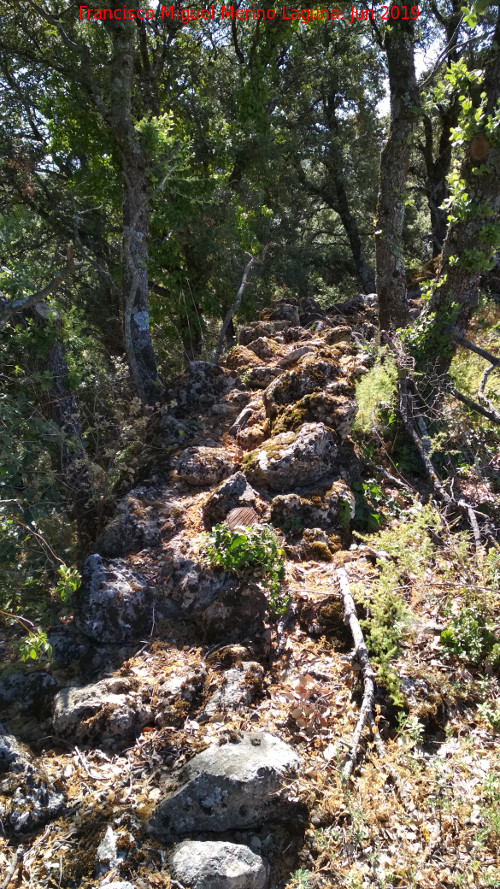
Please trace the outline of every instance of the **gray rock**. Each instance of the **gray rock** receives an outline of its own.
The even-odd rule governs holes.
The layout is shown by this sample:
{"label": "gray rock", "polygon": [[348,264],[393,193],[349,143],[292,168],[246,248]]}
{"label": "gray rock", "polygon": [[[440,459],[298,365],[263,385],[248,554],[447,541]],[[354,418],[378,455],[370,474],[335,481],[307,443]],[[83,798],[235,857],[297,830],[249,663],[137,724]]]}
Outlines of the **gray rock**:
{"label": "gray rock", "polygon": [[99,876],[108,871],[118,863],[117,850],[117,838],[111,826],[108,825],[106,832],[97,849],[96,854],[96,875]]}
{"label": "gray rock", "polygon": [[238,472],[221,483],[211,495],[202,508],[205,524],[208,529],[224,521],[228,513],[233,509],[240,506],[255,506],[258,496],[249,484],[243,472]]}
{"label": "gray rock", "polygon": [[324,338],[325,342],[329,345],[335,345],[341,342],[350,342],[352,338],[352,331],[350,327],[346,325],[341,325],[332,328],[325,333]]}
{"label": "gray rock", "polygon": [[219,592],[205,609],[195,613],[193,617],[204,639],[208,642],[239,642],[262,633],[267,612],[268,606],[267,598],[262,589],[257,584],[248,582]]}
{"label": "gray rock", "polygon": [[120,678],[112,678],[79,688],[72,687],[61,690],[55,697],[53,723],[55,731],[62,736],[70,736],[77,740],[86,742],[107,735],[122,738],[130,738],[137,734],[144,725],[152,719],[152,708],[142,701],[139,693],[133,693],[129,680]]}
{"label": "gray rock", "polygon": [[298,432],[288,432],[282,433],[269,440],[249,454],[245,460],[245,471],[250,481],[256,485],[262,485],[276,491],[285,491],[308,484],[314,484],[324,478],[326,474],[333,470],[337,450],[333,433],[323,423],[309,423],[302,426]]}
{"label": "gray rock", "polygon": [[115,881],[109,882],[105,881],[99,885],[99,889],[137,889],[134,885],[127,881],[117,881],[113,880]]}
{"label": "gray rock", "polygon": [[4,726],[0,724],[0,775],[10,772],[18,774],[25,771],[32,758],[28,748],[19,742]]}
{"label": "gray rock", "polygon": [[310,345],[304,345],[295,349],[282,358],[278,362],[279,366],[283,368],[287,368],[291,366],[300,360],[300,359],[313,350]]}
{"label": "gray rock", "polygon": [[79,633],[73,623],[64,624],[60,623],[53,625],[48,632],[47,637],[52,649],[52,657],[58,666],[67,667],[74,664],[85,656],[88,656],[93,649],[93,644],[88,637]]}
{"label": "gray rock", "polygon": [[253,388],[258,388],[265,389],[280,373],[280,369],[277,367],[266,365],[252,367],[246,374],[246,383]]}
{"label": "gray rock", "polygon": [[16,673],[8,676],[0,682],[0,705],[8,705],[22,713],[27,713],[38,718],[44,718],[48,715],[51,701],[59,686],[55,679],[48,673],[44,671],[29,673]]}
{"label": "gray rock", "polygon": [[208,486],[216,484],[236,471],[237,467],[229,456],[224,448],[200,447],[191,447],[181,453],[176,466],[178,477],[191,486]]}
{"label": "gray rock", "polygon": [[0,819],[4,828],[15,833],[33,830],[59,815],[65,804],[64,794],[56,788],[42,770],[37,769],[29,750],[18,742],[16,738],[0,725],[0,775],[2,779],[0,783]]}
{"label": "gray rock", "polygon": [[[244,662],[229,669],[224,673],[221,685],[209,699],[201,714],[204,719],[214,719],[224,716],[227,712],[234,713],[242,706],[248,706],[261,688],[264,675],[264,668],[258,662]],[[201,716],[197,716],[198,722]]]}
{"label": "gray rock", "polygon": [[142,498],[154,499],[156,492],[149,492],[145,489],[138,489],[129,493],[118,505],[118,515],[107,526],[98,539],[96,546],[97,551],[106,557],[112,558],[122,556],[145,549],[158,546],[161,541],[161,534],[158,525],[158,517],[157,510],[142,504]]}
{"label": "gray rock", "polygon": [[259,855],[251,851],[247,846],[226,842],[186,840],[174,848],[170,858],[170,865],[174,878],[192,889],[266,889],[269,878],[269,864]]}
{"label": "gray rock", "polygon": [[198,831],[207,830],[217,832],[256,827],[270,820],[286,820],[294,817],[294,808],[283,786],[284,779],[296,775],[300,767],[300,758],[291,747],[271,734],[243,733],[240,741],[211,747],[194,757],[181,771],[178,787],[157,806],[149,822],[149,829],[153,835],[166,840]]}
{"label": "gray rock", "polygon": [[118,643],[138,637],[151,628],[153,599],[152,592],[142,576],[133,572],[120,560],[111,561],[106,564],[99,554],[94,554],[87,557],[82,567],[82,583],[76,596],[75,618],[77,627],[89,637],[101,643]]}
{"label": "gray rock", "polygon": [[279,495],[273,499],[271,506],[271,522],[285,532],[295,532],[305,528],[318,528],[326,530],[340,529],[345,530],[349,527],[350,521],[354,518],[356,505],[354,494],[348,485],[342,480],[337,480],[328,491],[321,496],[316,496],[313,500],[293,494]]}
{"label": "gray rock", "polygon": [[275,358],[278,353],[279,355],[280,348],[275,340],[265,337],[258,337],[257,339],[248,344],[248,348],[258,357],[266,361]]}
{"label": "gray rock", "polygon": [[201,561],[199,552],[195,550],[189,534],[181,534],[164,549],[163,555],[165,563],[162,569],[158,588],[157,613],[160,618],[164,612],[167,601],[179,606],[180,613],[189,616],[207,607],[219,593],[236,588],[236,575],[232,572],[217,568],[209,568]]}
{"label": "gray rock", "polygon": [[308,355],[297,366],[282,372],[266,389],[264,396],[267,415],[272,419],[276,417],[282,408],[299,401],[306,396],[316,392],[321,393],[333,381],[344,374],[337,356],[318,356],[315,352]]}
{"label": "gray rock", "polygon": [[270,321],[287,321],[291,326],[300,327],[299,309],[297,305],[279,301],[273,309],[270,316]]}
{"label": "gray rock", "polygon": [[252,342],[261,337],[273,337],[276,328],[272,322],[259,321],[251,323],[247,326],[241,328],[238,337],[238,341],[240,345],[248,346]]}

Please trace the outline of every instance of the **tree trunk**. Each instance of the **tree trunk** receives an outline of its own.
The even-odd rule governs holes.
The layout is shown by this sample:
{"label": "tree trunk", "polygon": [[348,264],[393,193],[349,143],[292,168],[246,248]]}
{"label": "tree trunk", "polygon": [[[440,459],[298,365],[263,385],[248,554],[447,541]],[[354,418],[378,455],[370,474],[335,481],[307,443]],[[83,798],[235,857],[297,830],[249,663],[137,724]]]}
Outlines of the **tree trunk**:
{"label": "tree trunk", "polygon": [[406,325],[408,318],[403,248],[404,201],[410,154],[409,142],[417,113],[418,92],[414,64],[414,22],[402,19],[403,12],[400,4],[393,1],[391,8],[400,8],[400,18],[391,21],[390,30],[386,31],[385,44],[389,75],[391,109],[389,134],[381,155],[379,195],[378,199],[375,246],[376,250],[376,279],[381,329],[392,329]]}
{"label": "tree trunk", "polygon": [[466,147],[460,177],[465,183],[469,204],[450,225],[443,250],[442,281],[429,304],[429,313],[434,313],[434,322],[424,342],[422,370],[439,375],[447,373],[456,350],[458,340],[465,336],[472,313],[477,305],[480,277],[484,264],[494,250],[500,219],[500,144],[498,119],[500,95],[500,7],[496,29],[485,70],[484,89],[486,96],[485,112],[473,128],[473,134]]}
{"label": "tree trunk", "polygon": [[132,377],[141,401],[152,405],[160,397],[155,356],[151,341],[150,328],[148,274],[148,211],[147,160],[132,120],[131,107],[134,70],[134,23],[129,21],[114,21],[109,23],[113,50],[111,80],[111,100],[110,119],[113,132],[120,153],[124,192],[123,197],[122,277],[124,342]]}

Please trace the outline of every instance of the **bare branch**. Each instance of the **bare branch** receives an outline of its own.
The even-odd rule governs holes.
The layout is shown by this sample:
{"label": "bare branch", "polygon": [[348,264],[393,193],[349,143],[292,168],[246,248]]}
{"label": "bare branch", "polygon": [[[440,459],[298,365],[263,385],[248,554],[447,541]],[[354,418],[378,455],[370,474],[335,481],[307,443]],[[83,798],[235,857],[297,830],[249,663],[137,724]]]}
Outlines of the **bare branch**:
{"label": "bare branch", "polygon": [[482,357],[495,367],[500,366],[500,357],[496,356],[484,349],[472,343],[464,337],[456,337],[456,341],[467,349]]}
{"label": "bare branch", "polygon": [[29,296],[22,299],[13,300],[6,304],[0,314],[0,332],[5,327],[13,315],[24,312],[36,303],[44,300],[49,294],[53,292],[71,275],[80,268],[82,264],[75,264],[72,255],[68,254],[68,261],[65,267],[57,271],[53,278],[45,287]]}
{"label": "bare branch", "polygon": [[491,404],[491,411],[484,407],[457,390],[454,386],[450,386],[448,390],[456,399],[464,404],[471,409],[485,417],[497,425],[500,425],[500,413],[494,409]]}

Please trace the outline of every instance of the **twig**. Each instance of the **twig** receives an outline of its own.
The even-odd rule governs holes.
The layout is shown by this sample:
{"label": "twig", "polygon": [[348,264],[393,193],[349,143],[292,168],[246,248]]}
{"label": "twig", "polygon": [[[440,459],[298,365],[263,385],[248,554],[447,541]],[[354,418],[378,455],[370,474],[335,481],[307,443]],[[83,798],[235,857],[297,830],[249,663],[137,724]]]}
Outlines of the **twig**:
{"label": "twig", "polygon": [[66,266],[59,270],[45,287],[22,299],[12,300],[5,305],[0,315],[0,332],[4,328],[14,314],[25,311],[37,302],[41,302],[47,296],[59,287],[63,281],[81,267],[81,263],[76,265],[73,260],[72,246],[68,250],[68,258]]}
{"label": "twig", "polygon": [[1,889],[7,889],[15,873],[16,869],[23,860],[25,851],[23,846],[19,845],[17,848],[11,863],[8,869],[5,879],[1,885]]}

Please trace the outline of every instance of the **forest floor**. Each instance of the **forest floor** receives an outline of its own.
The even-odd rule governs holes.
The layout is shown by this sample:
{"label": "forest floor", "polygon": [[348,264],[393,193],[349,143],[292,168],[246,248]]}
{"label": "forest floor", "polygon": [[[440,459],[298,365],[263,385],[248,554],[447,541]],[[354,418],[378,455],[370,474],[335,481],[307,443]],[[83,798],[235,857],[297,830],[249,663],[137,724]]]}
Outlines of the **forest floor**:
{"label": "forest floor", "polygon": [[[0,835],[0,886],[70,889],[101,886],[102,881],[128,880],[137,888],[178,886],[168,873],[168,849],[147,835],[144,824],[178,768],[212,743],[223,743],[241,731],[271,732],[290,744],[303,758],[303,770],[288,792],[307,807],[308,821],[268,826],[252,831],[255,847],[263,849],[271,864],[271,889],[434,887],[500,887],[500,692],[496,666],[470,652],[476,627],[460,624],[459,617],[487,598],[487,610],[498,617],[500,565],[496,562],[497,589],[492,584],[494,554],[486,546],[474,551],[467,530],[457,531],[411,488],[382,476],[372,479],[373,469],[364,474],[366,489],[374,488],[382,525],[379,532],[356,537],[327,561],[286,559],[284,585],[296,607],[296,617],[285,629],[270,621],[260,639],[211,648],[192,635],[189,627],[157,627],[157,634],[128,649],[105,675],[134,677],[154,687],[178,667],[206,670],[205,696],[177,727],[146,725],[128,747],[118,750],[103,744],[76,744],[53,735],[44,721],[36,738],[33,719],[17,729],[22,740],[31,741],[43,771],[67,794],[64,814],[29,835]],[[335,570],[345,568],[368,641],[370,620],[396,642],[378,689],[374,714],[386,748],[382,757],[366,727],[352,778],[346,785],[340,777],[359,715],[361,688],[358,668],[349,655],[353,644],[341,618],[341,598]],[[244,660],[259,661],[265,670],[262,681],[255,686],[252,702],[205,719],[196,719],[230,667]],[[184,529],[202,548],[205,534],[200,511],[208,492],[178,490],[185,518]],[[96,872],[96,849],[111,825],[123,856],[110,871]],[[162,547],[129,556],[129,562],[149,577],[162,570]],[[207,419],[203,434],[233,446],[226,434],[231,420]],[[8,672],[17,669],[10,640],[6,639]],[[68,673],[48,667],[60,685],[68,684]],[[452,625],[456,653],[440,634]],[[243,842],[241,834],[233,832],[225,838]]]}

